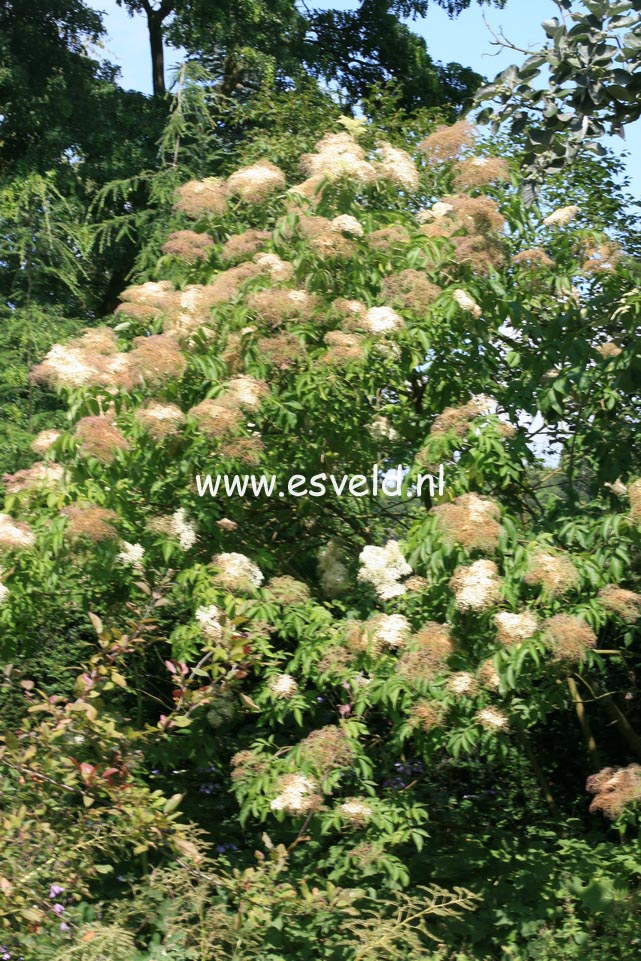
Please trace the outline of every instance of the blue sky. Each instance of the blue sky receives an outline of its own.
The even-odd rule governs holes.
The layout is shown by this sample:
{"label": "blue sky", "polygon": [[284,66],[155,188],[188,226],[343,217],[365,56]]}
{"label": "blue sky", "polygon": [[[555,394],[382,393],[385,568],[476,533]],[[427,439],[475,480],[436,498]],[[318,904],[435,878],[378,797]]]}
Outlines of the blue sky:
{"label": "blue sky", "polygon": [[[518,63],[522,56],[516,52],[495,47],[492,33],[503,34],[514,45],[523,48],[540,43],[545,38],[539,23],[559,12],[552,0],[508,0],[504,10],[474,3],[456,18],[452,19],[433,2],[426,17],[413,21],[413,30],[425,37],[432,58],[446,63],[454,61],[471,67],[489,79],[513,62]],[[112,0],[88,0],[88,5],[106,13],[105,21],[108,32],[103,52],[108,59],[120,66],[122,87],[151,92],[151,68],[145,19],[139,15],[132,18]],[[608,138],[608,144],[618,152],[627,151],[630,155],[625,162],[631,178],[633,195],[641,200],[641,172],[635,175],[635,168],[641,169],[641,121],[627,128],[625,144],[618,138]],[[356,6],[356,0],[336,0],[327,3],[317,0],[309,5],[320,9],[327,7],[349,9]],[[181,61],[180,52],[169,48],[166,53],[169,81],[171,66]]]}

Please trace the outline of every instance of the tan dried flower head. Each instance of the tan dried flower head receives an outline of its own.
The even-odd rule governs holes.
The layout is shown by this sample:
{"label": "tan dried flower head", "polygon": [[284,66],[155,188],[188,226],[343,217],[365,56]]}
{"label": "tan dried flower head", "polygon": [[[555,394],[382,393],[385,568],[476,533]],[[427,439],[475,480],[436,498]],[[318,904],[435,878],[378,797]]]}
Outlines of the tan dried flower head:
{"label": "tan dried flower head", "polygon": [[458,407],[448,407],[435,417],[428,433],[433,436],[452,433],[461,438],[467,434],[473,421],[480,413],[478,406],[473,399],[467,403]]}
{"label": "tan dried flower head", "polygon": [[340,233],[333,230],[330,230],[325,233],[318,234],[309,240],[309,246],[321,260],[353,259],[357,254],[359,250],[352,240]]}
{"label": "tan dried flower head", "polygon": [[525,267],[541,269],[554,267],[555,263],[541,247],[533,247],[520,252],[512,257],[513,264],[521,265]]}
{"label": "tan dried flower head", "polygon": [[252,165],[242,168],[231,175],[227,181],[227,189],[229,194],[237,196],[243,201],[250,204],[260,203],[276,192],[284,189],[286,182],[284,173],[276,166],[267,160],[262,160]]}
{"label": "tan dried flower head", "polygon": [[376,165],[376,171],[380,179],[385,180],[404,190],[414,191],[418,189],[419,183],[419,174],[416,164],[410,155],[404,150],[394,147],[386,141],[380,141],[377,145],[377,151],[381,159]]}
{"label": "tan dried flower head", "polygon": [[387,253],[394,250],[403,248],[410,242],[411,238],[407,229],[402,224],[392,224],[369,233],[366,237],[367,244],[372,248]]}
{"label": "tan dried flower head", "polygon": [[272,811],[282,811],[292,816],[302,816],[318,810],[322,803],[322,796],[317,793],[317,785],[314,779],[300,774],[290,774],[280,778],[276,788],[279,792],[270,805]]}
{"label": "tan dried flower head", "polygon": [[624,351],[616,343],[609,341],[595,347],[596,352],[604,359],[610,359],[618,356]]}
{"label": "tan dried flower head", "polygon": [[182,230],[171,233],[162,247],[162,252],[167,255],[173,256],[186,262],[194,262],[198,260],[206,260],[214,244],[213,240],[209,235],[189,230]]}
{"label": "tan dried flower head", "polygon": [[613,271],[621,260],[622,252],[620,247],[616,244],[612,242],[606,242],[601,244],[593,246],[588,246],[584,248],[584,261],[582,265],[582,270],[585,274],[590,275]]}
{"label": "tan dried flower head", "polygon": [[354,662],[354,657],[351,651],[344,647],[332,645],[326,649],[316,665],[320,674],[341,674]]}
{"label": "tan dried flower head", "polygon": [[231,776],[232,781],[239,781],[247,779],[253,779],[266,773],[269,768],[269,764],[268,760],[258,753],[247,750],[236,753],[232,758],[231,763],[232,767]]}
{"label": "tan dried flower head", "polygon": [[478,680],[481,687],[493,691],[498,691],[500,687],[500,676],[495,667],[491,657],[483,661],[478,672]]}
{"label": "tan dried flower head", "polygon": [[302,172],[312,178],[321,175],[331,182],[346,178],[363,185],[373,183],[377,178],[376,169],[365,158],[365,152],[348,133],[326,134],[315,146],[317,152],[303,155],[300,162]]}
{"label": "tan dried flower head", "polygon": [[253,292],[247,298],[247,307],[256,314],[258,319],[266,322],[275,327],[292,320],[306,321],[312,318],[318,305],[318,298],[304,290],[281,288],[274,287]]}
{"label": "tan dried flower head", "polygon": [[243,418],[240,410],[224,405],[218,400],[206,399],[188,411],[188,415],[197,421],[199,430],[206,435],[213,437],[222,437],[234,431],[242,422]]}
{"label": "tan dried flower head", "polygon": [[447,686],[450,693],[460,697],[474,697],[478,692],[478,683],[474,675],[469,672],[463,671],[452,674],[448,680]]}
{"label": "tan dried flower head", "polygon": [[454,168],[453,182],[457,190],[463,191],[485,186],[490,184],[509,180],[510,174],[509,166],[504,159],[496,157],[475,157],[459,161]]}
{"label": "tan dried flower head", "polygon": [[107,465],[112,463],[118,451],[126,451],[130,449],[128,441],[114,424],[112,416],[104,415],[82,417],[76,424],[74,434],[79,446],[81,455],[87,457],[93,457]]}
{"label": "tan dried flower head", "polygon": [[148,386],[161,386],[173,379],[181,378],[187,366],[187,360],[175,339],[167,334],[159,334],[146,337],[137,337],[133,339],[134,348],[127,356],[129,366],[131,370],[135,371],[140,382]]}
{"label": "tan dried flower head", "polygon": [[348,767],[352,764],[355,754],[354,749],[348,737],[340,727],[333,725],[327,725],[310,733],[298,746],[303,763],[313,769],[319,778],[323,779],[332,771]]}
{"label": "tan dried flower head", "polygon": [[32,547],[35,541],[34,535],[28,524],[15,520],[9,515],[4,513],[0,513],[0,550],[10,551],[15,550],[26,550]]}
{"label": "tan dried flower head", "polygon": [[491,551],[496,548],[503,529],[498,521],[500,510],[497,504],[491,498],[470,493],[455,498],[453,502],[442,504],[431,509],[436,519],[437,526],[451,543],[459,544],[469,551],[476,550]]}
{"label": "tan dried flower head", "polygon": [[293,334],[282,332],[269,337],[258,338],[257,345],[258,356],[265,358],[275,367],[281,370],[285,370],[299,362],[305,355],[305,348],[297,336]]}
{"label": "tan dried flower head", "polygon": [[323,362],[332,365],[340,365],[364,360],[365,356],[364,339],[357,334],[351,334],[340,331],[332,331],[325,334],[324,341],[329,348],[322,358]]}
{"label": "tan dried flower head", "polygon": [[453,195],[443,202],[451,209],[443,216],[423,225],[418,231],[424,235],[434,237],[452,237],[456,234],[464,231],[469,235],[478,235],[486,237],[498,234],[502,231],[505,225],[505,220],[493,199],[483,195],[475,197],[470,197],[466,195]]}
{"label": "tan dried flower head", "polygon": [[468,566],[461,566],[456,569],[449,583],[450,588],[454,593],[458,607],[462,610],[485,611],[499,602],[502,582],[495,563],[485,559],[481,559]]}
{"label": "tan dried flower head", "polygon": [[450,161],[456,159],[463,149],[473,146],[475,138],[475,129],[468,121],[460,121],[450,126],[442,125],[429,135],[419,144],[419,148],[427,157],[429,161],[439,163]]}
{"label": "tan dried flower head", "polygon": [[112,329],[104,326],[93,328],[88,328],[83,331],[80,337],[70,340],[66,345],[71,348],[80,350],[90,355],[95,354],[107,356],[115,354],[118,350],[117,341],[117,333]]}
{"label": "tan dried flower head", "polygon": [[221,458],[239,462],[251,466],[255,466],[260,462],[261,456],[265,448],[263,441],[259,437],[253,436],[247,437],[238,437],[225,441],[219,445],[218,453]]}
{"label": "tan dried flower head", "polygon": [[418,314],[423,314],[435,301],[442,292],[438,286],[432,283],[422,271],[411,269],[407,269],[398,273],[390,275],[384,279],[381,285],[381,296],[392,305],[413,311]]}
{"label": "tan dried flower head", "polygon": [[584,659],[588,650],[596,646],[597,636],[587,623],[581,618],[577,616],[564,614],[557,614],[545,622],[545,640],[552,651],[554,660],[565,663],[579,662]]}
{"label": "tan dried flower head", "polygon": [[135,414],[135,420],[154,440],[161,441],[168,437],[178,434],[185,422],[185,414],[174,404],[157,401],[150,401],[145,408],[139,408]]}
{"label": "tan dried flower head", "polygon": [[65,476],[65,471],[62,466],[50,461],[46,462],[39,461],[32,464],[29,468],[17,471],[13,474],[7,473],[1,478],[7,494],[14,494],[26,491],[36,490],[40,488],[54,488],[59,486],[63,483]]}
{"label": "tan dried flower head", "polygon": [[637,764],[631,764],[626,767],[607,767],[587,779],[586,790],[595,796],[589,807],[591,814],[600,811],[608,818],[615,819],[629,806],[638,802],[641,798],[641,766]]}
{"label": "tan dried flower head", "polygon": [[224,182],[218,178],[210,177],[203,180],[190,180],[176,189],[175,196],[174,210],[184,213],[188,216],[195,218],[208,215],[221,216],[226,210],[227,191]]}
{"label": "tan dried flower head", "polygon": [[262,249],[271,237],[271,232],[255,229],[250,229],[231,236],[224,245],[221,252],[221,259],[225,262],[232,262],[246,259],[252,256]]}
{"label": "tan dried flower head", "polygon": [[480,235],[469,235],[464,237],[458,236],[453,238],[455,252],[454,257],[457,264],[471,268],[472,273],[486,275],[489,271],[501,269],[505,261],[506,252],[503,244],[498,238]]}
{"label": "tan dried flower head", "polygon": [[288,195],[294,206],[305,204],[313,209],[322,201],[325,190],[328,185],[328,181],[323,174],[318,174],[310,177],[301,183],[291,187],[288,191]]}
{"label": "tan dried flower head", "polygon": [[489,706],[478,710],[475,715],[476,722],[484,728],[487,732],[495,733],[502,730],[504,731],[509,728],[509,722],[508,718],[504,713],[493,707]]}
{"label": "tan dried flower head", "polygon": [[399,676],[412,687],[416,687],[431,681],[446,668],[444,661],[428,648],[419,648],[405,651],[397,661],[395,669]]}
{"label": "tan dried flower head", "polygon": [[139,303],[130,303],[127,302],[119,304],[114,313],[119,316],[121,315],[130,319],[144,323],[152,321],[158,317],[164,312],[157,307],[152,305]]}
{"label": "tan dried flower head", "polygon": [[161,312],[170,308],[174,304],[175,291],[173,285],[168,281],[159,281],[157,282],[147,282],[140,285],[130,286],[120,295],[120,299],[126,303],[146,305],[156,308]]}
{"label": "tan dried flower head", "polygon": [[272,578],[267,582],[266,587],[270,599],[283,606],[303,604],[310,600],[310,591],[306,584],[289,576],[281,576]]}
{"label": "tan dried flower head", "polygon": [[113,526],[119,519],[117,513],[111,510],[90,504],[73,504],[62,508],[61,513],[68,519],[65,528],[65,536],[75,539],[86,539],[96,542],[118,538],[117,529]]}
{"label": "tan dried flower head", "polygon": [[232,520],[228,518],[222,518],[216,521],[216,525],[222,530],[226,532],[233,532],[238,528],[238,524]]}
{"label": "tan dried flower head", "polygon": [[439,701],[423,699],[418,701],[413,708],[413,723],[427,733],[443,727],[445,723],[447,711],[446,707]]}
{"label": "tan dried flower head", "polygon": [[31,449],[38,454],[44,454],[48,452],[52,446],[58,439],[61,435],[60,431],[53,429],[47,429],[38,433],[31,445]]}
{"label": "tan dried flower head", "polygon": [[428,650],[438,665],[445,663],[455,649],[454,641],[448,625],[434,621],[430,621],[425,623],[413,637],[411,642],[417,647]]}
{"label": "tan dried flower head", "polygon": [[504,647],[519,643],[534,636],[539,629],[539,622],[537,616],[527,611],[517,614],[503,611],[494,615],[494,621],[497,631],[497,639]]}
{"label": "tan dried flower head", "polygon": [[343,326],[348,330],[355,330],[366,328],[365,316],[367,312],[367,308],[365,304],[358,300],[339,297],[334,300],[331,305],[333,316],[340,318],[343,322]]}
{"label": "tan dried flower head", "polygon": [[597,596],[602,606],[608,610],[617,614],[626,621],[632,623],[636,621],[641,615],[641,595],[632,591],[621,588],[613,584],[607,585],[598,592]]}
{"label": "tan dried flower head", "polygon": [[218,398],[220,405],[231,407],[238,407],[252,412],[258,410],[263,400],[270,392],[266,382],[247,375],[241,374],[230,379],[225,385],[225,393]]}
{"label": "tan dried flower head", "polygon": [[30,373],[30,380],[35,383],[47,386],[55,390],[65,387],[72,388],[78,388],[90,384],[96,376],[96,367],[83,350],[64,345],[56,344],[51,349],[40,364],[33,367]]}
{"label": "tan dried flower head", "polygon": [[427,578],[417,575],[413,575],[406,580],[404,585],[409,593],[419,593],[427,590],[431,587],[430,582]]}
{"label": "tan dried flower head", "polygon": [[630,501],[630,509],[628,515],[630,521],[635,524],[641,524],[641,477],[628,486],[628,494]]}
{"label": "tan dried flower head", "polygon": [[543,550],[535,550],[528,560],[527,570],[524,577],[525,583],[539,586],[549,594],[554,595],[562,594],[577,587],[580,582],[580,574],[570,559],[560,553],[553,553]]}
{"label": "tan dried flower head", "polygon": [[342,820],[352,829],[360,829],[367,825],[373,816],[373,811],[371,806],[361,798],[354,797],[352,798],[346,798],[345,801],[338,806],[338,812]]}

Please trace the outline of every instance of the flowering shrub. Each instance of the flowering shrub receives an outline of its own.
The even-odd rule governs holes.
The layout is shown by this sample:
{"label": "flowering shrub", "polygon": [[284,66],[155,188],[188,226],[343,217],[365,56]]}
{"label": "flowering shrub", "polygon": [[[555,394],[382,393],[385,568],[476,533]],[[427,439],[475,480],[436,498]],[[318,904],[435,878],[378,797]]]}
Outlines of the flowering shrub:
{"label": "flowering shrub", "polygon": [[[80,672],[74,697],[48,696],[7,667],[4,682],[18,705],[16,725],[2,734],[3,794],[12,809],[0,826],[11,870],[3,879],[5,939],[38,945],[55,937],[74,952],[93,923],[110,921],[88,904],[109,896],[122,905],[117,924],[131,935],[128,950],[163,948],[167,957],[352,958],[426,956],[427,914],[449,918],[449,900],[425,901],[419,885],[447,883],[459,908],[472,907],[470,871],[443,858],[440,874],[428,865],[453,831],[461,846],[475,782],[458,787],[480,761],[507,792],[505,773],[518,769],[538,818],[574,797],[588,816],[581,768],[554,782],[554,765],[540,738],[557,726],[594,765],[602,750],[618,765],[641,741],[610,689],[621,687],[638,642],[639,452],[633,441],[638,408],[634,335],[641,303],[635,271],[623,252],[597,257],[607,239],[580,222],[571,206],[548,214],[521,205],[517,176],[502,158],[484,155],[467,123],[435,130],[417,146],[387,142],[371,123],[328,134],[299,162],[303,181],[291,184],[267,157],[220,180],[188,181],[175,194],[175,221],[154,275],[124,291],[115,319],[51,350],[32,372],[33,382],[60,393],[69,404],[69,428],[37,438],[38,465],[5,479],[5,504],[0,519],[2,648],[16,662],[69,607],[93,624],[95,652]],[[444,464],[447,490],[440,500],[425,490],[404,499],[346,497],[211,500],[196,493],[196,474],[242,471],[248,463],[270,475],[366,472],[406,465],[405,494],[424,468]],[[214,846],[219,888],[200,953],[178,954],[189,936],[169,887],[159,921],[147,901],[179,869],[196,887],[213,879],[202,866]],[[632,819],[639,796],[636,767],[591,772],[592,810]],[[491,822],[503,802],[492,786],[478,810]],[[591,727],[604,709],[614,724],[601,746]],[[247,932],[245,954],[229,947],[238,928]],[[123,877],[117,893],[95,880]],[[75,919],[60,932],[61,907]],[[66,901],[51,901],[52,885],[63,889]],[[451,930],[439,920],[437,942]]]}

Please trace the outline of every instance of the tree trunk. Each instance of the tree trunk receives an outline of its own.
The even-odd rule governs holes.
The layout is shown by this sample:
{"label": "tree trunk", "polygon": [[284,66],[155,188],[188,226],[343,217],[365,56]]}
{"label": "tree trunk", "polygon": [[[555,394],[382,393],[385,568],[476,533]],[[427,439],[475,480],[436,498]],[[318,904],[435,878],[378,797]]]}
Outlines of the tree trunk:
{"label": "tree trunk", "polygon": [[147,16],[151,52],[152,66],[153,96],[157,97],[163,96],[166,92],[164,70],[164,51],[162,25],[164,18],[161,11],[150,11]]}

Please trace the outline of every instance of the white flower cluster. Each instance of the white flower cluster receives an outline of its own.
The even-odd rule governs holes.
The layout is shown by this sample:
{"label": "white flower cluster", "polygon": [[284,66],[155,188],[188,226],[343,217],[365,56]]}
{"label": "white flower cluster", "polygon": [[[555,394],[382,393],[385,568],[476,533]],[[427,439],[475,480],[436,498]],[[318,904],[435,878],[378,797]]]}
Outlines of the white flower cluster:
{"label": "white flower cluster", "polygon": [[182,550],[186,551],[190,549],[196,541],[197,537],[194,527],[186,520],[186,512],[184,508],[180,508],[169,518],[168,533],[177,539]]}
{"label": "white flower cluster", "polygon": [[411,631],[410,624],[405,616],[397,614],[388,615],[384,614],[380,614],[375,619],[375,628],[373,634],[373,640],[378,641],[393,649],[402,646]]}
{"label": "white flower cluster", "polygon": [[38,454],[45,454],[61,435],[60,431],[53,429],[41,431],[36,437],[31,445],[31,449]]}
{"label": "white flower cluster", "polygon": [[575,205],[569,205],[555,210],[546,217],[543,221],[544,226],[566,226],[574,220],[579,211],[579,207]]}
{"label": "white flower cluster", "polygon": [[470,673],[462,671],[456,673],[451,676],[448,683],[448,687],[451,692],[459,696],[473,696],[477,691],[478,687],[475,676]]}
{"label": "white flower cluster", "polygon": [[368,804],[356,798],[352,798],[344,802],[338,806],[338,812],[342,819],[354,827],[363,826],[369,822],[373,815],[373,810]]}
{"label": "white flower cluster", "polygon": [[471,314],[476,318],[480,317],[482,312],[480,306],[475,302],[471,296],[461,289],[457,289],[453,291],[453,298],[461,309]]}
{"label": "white flower cluster", "polygon": [[453,205],[444,201],[438,201],[431,206],[431,208],[420,210],[416,218],[422,223],[429,222],[441,219],[454,210]]}
{"label": "white flower cluster", "polygon": [[35,538],[33,534],[26,525],[14,521],[12,517],[8,514],[0,513],[0,548],[4,548],[9,550],[16,549],[27,549],[33,546]]}
{"label": "white flower cluster", "polygon": [[258,566],[246,556],[240,553],[220,553],[212,559],[218,568],[215,580],[227,590],[242,590],[258,588],[264,579],[263,575]]}
{"label": "white flower cluster", "polygon": [[202,633],[209,641],[217,641],[221,639],[223,635],[223,629],[219,619],[221,611],[217,606],[213,604],[205,607],[199,607],[195,613],[195,617],[199,624]]}
{"label": "white flower cluster", "polygon": [[412,569],[403,556],[398,543],[391,539],[383,548],[369,545],[364,548],[359,557],[361,568],[358,575],[358,579],[372,584],[378,595],[381,599],[386,600],[404,594],[407,588],[399,582],[402,578],[412,573]]}
{"label": "white flower cluster", "polygon": [[489,731],[495,731],[508,728],[509,722],[507,716],[502,712],[492,707],[487,707],[480,710],[476,713],[475,718],[479,724]]}
{"label": "white flower cluster", "polygon": [[140,569],[145,552],[144,548],[138,543],[133,544],[125,541],[122,541],[123,549],[117,554],[117,562],[124,566],[130,566],[136,569]]}
{"label": "white flower cluster", "polygon": [[292,264],[281,259],[277,254],[269,253],[259,253],[254,257],[254,261],[258,264],[260,268],[268,273],[273,281],[287,281],[293,276],[293,269]]}
{"label": "white flower cluster", "polygon": [[270,680],[268,685],[269,689],[274,696],[280,699],[288,699],[292,697],[298,689],[298,685],[295,679],[289,674],[284,673],[276,676]]}
{"label": "white flower cluster", "polygon": [[449,583],[454,593],[458,607],[462,610],[481,611],[491,606],[499,600],[501,582],[496,564],[488,559],[481,559],[466,567],[459,567]]}
{"label": "white flower cluster", "polygon": [[410,190],[416,190],[419,185],[419,174],[415,163],[409,154],[405,151],[394,147],[388,143],[383,141],[378,144],[378,151],[381,157],[379,168],[385,179],[398,186]]}
{"label": "white flower cluster", "polygon": [[262,399],[267,392],[266,384],[248,375],[239,375],[232,378],[227,385],[227,391],[239,406],[251,411],[257,410],[260,406]]}
{"label": "white flower cluster", "polygon": [[379,415],[373,419],[369,426],[369,431],[373,438],[380,441],[387,440],[393,442],[399,439],[399,435],[386,416]]}
{"label": "white flower cluster", "polygon": [[316,784],[313,779],[299,774],[292,774],[282,779],[283,790],[271,802],[270,806],[272,811],[282,811],[294,815],[306,814],[315,801]]}
{"label": "white flower cluster", "polygon": [[497,613],[494,617],[494,622],[497,628],[499,639],[503,644],[509,644],[525,640],[533,636],[539,628],[539,623],[538,618],[534,614],[527,612],[516,614],[506,611]]}
{"label": "white flower cluster", "polygon": [[367,330],[373,334],[384,334],[396,331],[404,326],[404,320],[396,311],[389,307],[385,306],[371,307],[366,313],[364,321]]}
{"label": "white flower cluster", "polygon": [[337,216],[331,221],[331,229],[336,232],[346,233],[352,236],[361,237],[364,235],[364,230],[361,224],[354,216],[345,214]]}
{"label": "white flower cluster", "polygon": [[342,563],[340,551],[335,542],[329,541],[325,548],[319,553],[318,564],[319,577],[321,586],[325,594],[331,597],[344,592],[349,586],[349,574],[346,566]]}

